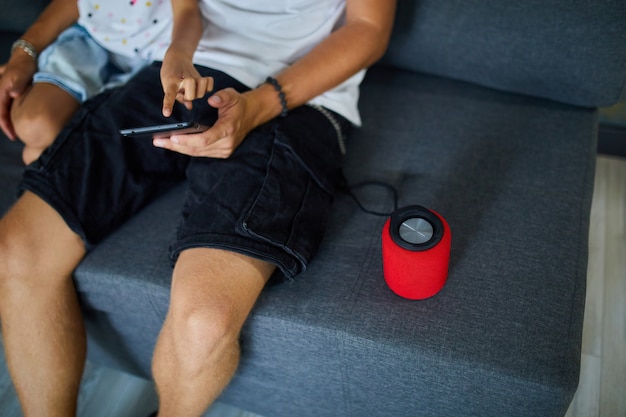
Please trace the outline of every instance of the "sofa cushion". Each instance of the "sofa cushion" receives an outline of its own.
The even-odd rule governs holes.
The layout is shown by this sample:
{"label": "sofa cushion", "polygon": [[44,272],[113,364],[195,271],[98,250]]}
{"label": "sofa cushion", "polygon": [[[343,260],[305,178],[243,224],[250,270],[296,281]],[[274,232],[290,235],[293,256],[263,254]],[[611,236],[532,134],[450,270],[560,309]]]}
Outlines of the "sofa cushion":
{"label": "sofa cushion", "polygon": [[618,100],[621,91],[626,92],[626,9],[623,0],[592,1],[584,0],[554,1],[532,0],[513,2],[494,0],[399,0],[397,18],[391,45],[384,62],[394,66],[468,81],[495,88],[542,97],[577,105],[591,107],[610,105]]}
{"label": "sofa cushion", "polygon": [[[594,136],[596,117],[593,111],[526,97],[501,93],[463,83],[396,70],[376,69],[367,76],[362,99],[364,126],[350,137],[345,173],[350,181],[385,181],[397,188],[401,205],[420,204],[438,211],[453,229],[449,282],[437,296],[421,302],[402,299],[388,289],[382,275],[381,232],[385,218],[363,213],[348,196],[338,196],[331,223],[318,257],[295,281],[266,288],[242,334],[243,358],[238,372],[222,399],[267,416],[505,416],[556,416],[564,413],[577,386],[585,284],[588,219],[594,169]],[[174,235],[177,214],[185,191],[182,186],[155,203],[92,251],[75,273],[90,331],[90,358],[149,377],[152,348],[167,308],[170,273],[166,247]],[[363,204],[374,210],[392,210],[390,194],[378,187],[364,187],[358,192]]]}

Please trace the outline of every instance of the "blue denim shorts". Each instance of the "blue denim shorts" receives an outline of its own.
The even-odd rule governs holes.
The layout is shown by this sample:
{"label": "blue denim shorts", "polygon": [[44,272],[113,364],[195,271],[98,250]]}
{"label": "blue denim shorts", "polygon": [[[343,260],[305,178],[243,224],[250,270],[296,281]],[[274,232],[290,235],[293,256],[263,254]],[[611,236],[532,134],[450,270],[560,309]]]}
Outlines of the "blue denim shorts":
{"label": "blue denim shorts", "polygon": [[[342,157],[336,128],[323,112],[308,106],[293,109],[286,118],[279,117],[253,130],[229,159],[195,158],[153,147],[151,141],[120,137],[118,130],[123,128],[172,122],[161,115],[162,91],[159,76],[160,64],[156,63],[143,69],[123,87],[108,90],[87,101],[49,149],[44,152],[39,160],[27,167],[21,185],[21,190],[29,190],[40,196],[59,212],[71,229],[82,237],[88,250],[156,198],[181,182],[187,182],[188,190],[177,233],[170,247],[172,262],[185,248],[210,247],[231,250],[274,263],[289,278],[306,268],[321,242],[336,188],[341,178]],[[203,100],[198,100],[190,111],[177,104],[173,117],[176,121],[191,120],[210,125],[217,119],[216,111]],[[214,77],[216,90],[231,87],[243,92],[248,88],[221,72],[199,67],[201,75]],[[344,135],[351,125],[340,116],[333,114]]]}
{"label": "blue denim shorts", "polygon": [[38,71],[33,78],[33,83],[50,83],[56,85],[69,93],[80,103],[100,92],[107,88],[111,88],[123,84],[139,70],[150,63],[140,58],[130,58],[110,52],[98,44],[82,26],[75,24],[61,33],[57,40],[42,51],[38,59]]}

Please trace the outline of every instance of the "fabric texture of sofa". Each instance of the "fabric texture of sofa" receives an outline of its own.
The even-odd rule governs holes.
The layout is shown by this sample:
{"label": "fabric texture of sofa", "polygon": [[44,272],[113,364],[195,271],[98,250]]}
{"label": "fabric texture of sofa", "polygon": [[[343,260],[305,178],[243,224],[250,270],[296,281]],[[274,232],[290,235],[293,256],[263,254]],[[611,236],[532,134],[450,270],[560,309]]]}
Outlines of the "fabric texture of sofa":
{"label": "fabric texture of sofa", "polygon": [[[587,244],[598,121],[596,108],[618,102],[626,80],[626,9],[623,0],[596,2],[581,0],[528,1],[517,3],[488,0],[399,0],[396,28],[387,54],[365,77],[360,105],[364,123],[349,139],[344,171],[349,182],[382,181],[397,188],[400,206],[418,204],[435,210],[447,220],[453,233],[448,283],[439,294],[424,301],[411,301],[396,296],[385,284],[382,271],[381,232],[386,218],[363,213],[347,195],[337,195],[329,228],[316,261],[293,281],[267,287],[242,332],[242,359],[238,372],[220,400],[268,417],[344,416],[443,417],[537,417],[564,416],[578,384],[587,259]],[[88,255],[74,274],[88,328],[90,360],[149,378],[152,350],[167,308],[171,269],[166,253],[185,190],[184,184],[152,204]],[[0,52],[5,60],[11,44],[46,1],[7,1],[0,19]],[[0,137],[0,209],[3,213],[14,199],[21,168],[20,145]],[[372,186],[355,190],[363,204],[372,210],[391,211],[391,195],[384,188]]]}

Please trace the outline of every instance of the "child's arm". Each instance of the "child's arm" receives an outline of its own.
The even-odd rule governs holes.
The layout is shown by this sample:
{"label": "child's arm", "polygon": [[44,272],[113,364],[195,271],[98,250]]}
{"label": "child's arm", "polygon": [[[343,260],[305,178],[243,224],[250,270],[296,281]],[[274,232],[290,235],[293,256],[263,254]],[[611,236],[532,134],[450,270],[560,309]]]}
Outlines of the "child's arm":
{"label": "child's arm", "polygon": [[213,79],[209,77],[201,77],[193,65],[192,59],[203,32],[203,26],[197,0],[172,0],[173,20],[172,40],[164,58],[161,70],[161,80],[164,92],[163,109],[163,116],[170,116],[175,101],[179,101],[190,109],[192,100],[204,97],[205,94],[213,89]]}
{"label": "child's arm", "polygon": [[33,76],[37,69],[36,55],[55,40],[61,32],[77,21],[78,17],[78,9],[76,0],[52,0],[51,2],[37,19],[22,36],[13,49],[9,61],[4,65],[0,66],[0,127],[7,136],[13,140],[17,137],[10,119],[10,111],[13,100],[21,96],[31,82]]}
{"label": "child's arm", "polygon": [[78,20],[79,14],[78,8],[76,0],[52,0],[33,24],[28,29],[21,38],[33,45],[36,51],[40,52],[55,40],[62,32],[73,24]]}

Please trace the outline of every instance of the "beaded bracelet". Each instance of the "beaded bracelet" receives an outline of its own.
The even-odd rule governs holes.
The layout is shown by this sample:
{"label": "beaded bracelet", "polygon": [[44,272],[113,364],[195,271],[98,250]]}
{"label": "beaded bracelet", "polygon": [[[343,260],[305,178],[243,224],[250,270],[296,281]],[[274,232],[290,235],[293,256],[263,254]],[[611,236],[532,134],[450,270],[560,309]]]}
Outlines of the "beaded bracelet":
{"label": "beaded bracelet", "polygon": [[272,77],[267,77],[266,82],[267,83],[273,86],[278,93],[282,110],[280,114],[281,117],[286,117],[288,113],[288,108],[285,93],[282,91],[282,87],[276,79]]}
{"label": "beaded bracelet", "polygon": [[36,61],[38,56],[38,53],[33,45],[29,42],[22,39],[19,39],[12,44],[11,50],[11,54],[18,48],[22,49],[25,53],[29,55],[34,61]]}

